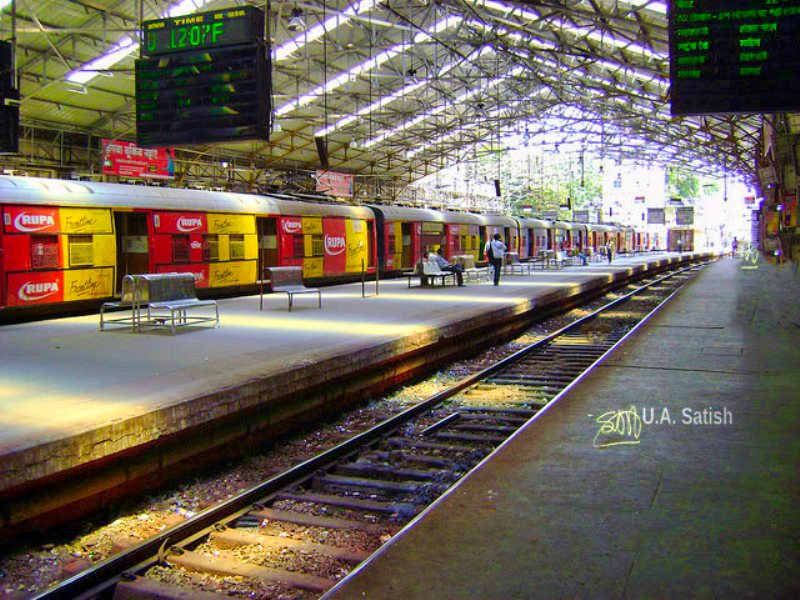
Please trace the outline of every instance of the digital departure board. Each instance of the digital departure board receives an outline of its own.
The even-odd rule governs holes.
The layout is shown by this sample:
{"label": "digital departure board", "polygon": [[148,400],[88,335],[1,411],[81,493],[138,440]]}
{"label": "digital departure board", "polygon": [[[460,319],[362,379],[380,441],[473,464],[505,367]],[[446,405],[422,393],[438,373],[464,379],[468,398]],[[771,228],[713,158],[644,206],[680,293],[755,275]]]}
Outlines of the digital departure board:
{"label": "digital departure board", "polygon": [[163,19],[145,21],[142,28],[143,43],[142,54],[150,57],[170,53],[213,48],[231,45],[251,44],[263,39],[264,21],[263,12],[254,6],[246,6]]}
{"label": "digital departure board", "polygon": [[253,139],[268,140],[271,109],[271,82],[268,47],[262,44],[251,44],[172,54],[136,60],[136,106],[137,144],[144,147],[200,144]]}
{"label": "digital departure board", "polygon": [[673,115],[736,113],[790,112],[800,109],[800,6],[800,0],[673,0],[669,5],[669,18],[671,101]]}

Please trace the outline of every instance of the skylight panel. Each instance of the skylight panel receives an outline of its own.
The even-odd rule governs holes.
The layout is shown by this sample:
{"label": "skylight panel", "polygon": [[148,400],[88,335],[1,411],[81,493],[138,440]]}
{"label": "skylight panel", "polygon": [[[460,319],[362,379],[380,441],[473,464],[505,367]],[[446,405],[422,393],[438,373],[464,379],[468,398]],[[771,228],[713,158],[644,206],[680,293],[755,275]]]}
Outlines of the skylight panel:
{"label": "skylight panel", "polygon": [[[277,109],[275,114],[279,117],[284,116],[295,110],[307,105],[313,102],[326,93],[333,91],[359,75],[377,68],[386,62],[409,49],[407,44],[398,44],[382,52],[353,67],[325,84],[320,85]],[[460,17],[450,16],[436,23],[432,31],[438,33],[461,22]],[[430,34],[426,32],[420,32],[414,36],[412,43],[414,45],[426,42],[432,39]]]}
{"label": "skylight panel", "polygon": [[348,23],[351,19],[357,15],[361,15],[372,10],[378,0],[362,0],[351,5],[343,11],[334,15],[323,22],[301,33],[293,39],[276,48],[275,51],[275,61],[281,61],[287,59],[292,53],[300,49],[305,45],[318,39],[328,32]]}
{"label": "skylight panel", "polygon": [[[424,121],[445,111],[451,105],[448,103],[444,103],[427,113],[422,113],[410,120],[365,142],[364,147],[368,148],[376,144],[381,143],[394,136]],[[476,88],[463,93],[455,98],[452,103],[454,105],[463,103],[469,100],[485,90],[520,74],[525,69],[520,66],[513,69],[508,73],[501,77],[489,81],[482,84]]]}
{"label": "skylight panel", "polygon": [[[362,117],[377,111],[397,100],[428,84],[428,80],[421,80],[404,86],[392,93],[367,106],[361,108],[353,115],[346,117],[327,127],[315,133],[315,137],[323,137],[333,132],[346,126]],[[474,51],[465,59],[468,61],[476,60],[485,54],[494,52],[495,49],[487,46]],[[458,66],[462,61],[455,61],[443,66],[435,76],[435,78],[442,77]]]}

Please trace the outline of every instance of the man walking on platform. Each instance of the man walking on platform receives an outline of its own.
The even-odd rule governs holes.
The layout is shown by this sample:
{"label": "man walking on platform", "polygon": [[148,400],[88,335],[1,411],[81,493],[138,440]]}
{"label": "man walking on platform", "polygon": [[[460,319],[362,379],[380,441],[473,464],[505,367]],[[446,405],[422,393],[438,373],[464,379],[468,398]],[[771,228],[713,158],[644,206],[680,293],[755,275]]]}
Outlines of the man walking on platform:
{"label": "man walking on platform", "polygon": [[495,233],[492,240],[491,238],[486,244],[484,250],[484,255],[492,265],[494,270],[494,285],[499,286],[500,274],[502,268],[504,256],[507,249],[501,238],[500,234]]}

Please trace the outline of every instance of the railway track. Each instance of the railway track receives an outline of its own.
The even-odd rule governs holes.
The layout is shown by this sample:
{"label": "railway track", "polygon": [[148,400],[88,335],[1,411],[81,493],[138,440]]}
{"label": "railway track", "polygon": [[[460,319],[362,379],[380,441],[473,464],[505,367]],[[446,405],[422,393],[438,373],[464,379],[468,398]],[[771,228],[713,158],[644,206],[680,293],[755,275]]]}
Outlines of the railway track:
{"label": "railway track", "polygon": [[694,265],[655,279],[599,309],[338,446],[122,552],[39,594],[36,598],[211,598],[216,597],[315,598],[329,589],[521,427],[592,368],[665,301],[702,265]]}

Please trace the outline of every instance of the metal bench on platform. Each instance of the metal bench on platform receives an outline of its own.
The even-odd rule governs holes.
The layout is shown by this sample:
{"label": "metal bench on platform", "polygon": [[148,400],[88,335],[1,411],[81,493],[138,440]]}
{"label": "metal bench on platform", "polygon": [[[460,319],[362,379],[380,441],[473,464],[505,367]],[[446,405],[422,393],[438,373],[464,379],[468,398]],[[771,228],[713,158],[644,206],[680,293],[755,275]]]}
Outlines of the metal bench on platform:
{"label": "metal bench on platform", "polygon": [[321,309],[321,291],[317,288],[309,288],[304,285],[302,277],[302,267],[267,267],[265,270],[268,278],[261,280],[260,307],[263,311],[263,302],[264,284],[268,285],[270,291],[274,293],[286,293],[288,297],[288,310],[291,311],[293,306],[293,295],[298,294],[316,293],[318,296],[318,305]]}
{"label": "metal bench on platform", "polygon": [[442,271],[438,263],[431,261],[420,260],[417,264],[413,273],[407,275],[408,279],[408,288],[412,287],[412,278],[416,277],[420,277],[421,286],[427,286],[430,279],[431,285],[439,278],[443,287],[450,276],[454,285],[456,284],[455,272],[451,271]]}
{"label": "metal bench on platform", "polygon": [[[211,299],[200,300],[196,297],[195,282],[193,273],[160,273],[131,275],[123,277],[123,291],[120,301],[103,303],[100,312],[100,329],[105,331],[105,326],[110,323],[130,325],[133,332],[140,331],[143,326],[156,327],[169,327],[171,335],[175,333],[178,327],[202,323],[213,322],[216,328],[219,324],[219,312],[217,302]],[[109,319],[105,317],[107,310],[131,308],[130,316]],[[189,314],[189,310],[203,307],[214,307],[214,316]]]}
{"label": "metal bench on platform", "polygon": [[518,253],[514,252],[507,252],[504,257],[504,272],[511,274],[517,273],[521,275],[526,274],[530,274],[532,265],[527,262],[521,262]]}

